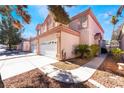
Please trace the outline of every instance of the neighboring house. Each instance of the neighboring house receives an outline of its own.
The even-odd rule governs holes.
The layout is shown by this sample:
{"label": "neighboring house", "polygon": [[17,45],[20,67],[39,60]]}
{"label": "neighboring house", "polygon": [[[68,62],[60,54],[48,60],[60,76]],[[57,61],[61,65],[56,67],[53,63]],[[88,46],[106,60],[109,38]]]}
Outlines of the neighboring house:
{"label": "neighboring house", "polygon": [[124,23],[123,25],[119,35],[120,43],[121,50],[122,48],[124,51]]}
{"label": "neighboring house", "polygon": [[73,52],[75,46],[79,44],[86,44],[90,45],[95,44],[99,44],[99,41],[103,39],[103,37],[104,31],[94,15],[90,8],[85,11],[81,13],[80,13],[75,16],[71,18],[71,22],[67,25],[61,24],[57,22],[55,22],[54,18],[49,14],[45,20],[44,23],[40,24],[38,24],[36,28],[37,32],[37,36],[35,38],[31,39],[31,48],[32,52],[43,55],[50,57],[55,58],[59,60],[74,58],[75,56]]}
{"label": "neighboring house", "polygon": [[124,24],[121,25],[121,27],[120,25],[116,31],[114,31],[112,38],[112,40],[114,40],[118,41],[119,45],[119,46],[123,51],[124,49]]}
{"label": "neighboring house", "polygon": [[31,48],[30,40],[23,39],[21,43],[18,45],[17,46],[17,50],[18,50],[26,52],[30,52]]}

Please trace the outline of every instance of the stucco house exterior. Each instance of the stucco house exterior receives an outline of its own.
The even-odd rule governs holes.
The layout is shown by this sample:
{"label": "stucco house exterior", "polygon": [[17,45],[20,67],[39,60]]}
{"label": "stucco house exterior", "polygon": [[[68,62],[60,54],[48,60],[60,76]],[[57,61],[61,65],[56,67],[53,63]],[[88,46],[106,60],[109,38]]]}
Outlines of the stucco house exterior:
{"label": "stucco house exterior", "polygon": [[31,52],[31,46],[30,42],[31,44],[30,40],[24,39],[23,39],[21,43],[17,45],[17,50],[23,51],[26,52]]}
{"label": "stucco house exterior", "polygon": [[[53,17],[49,14],[46,18],[44,22],[42,24],[38,24],[36,28],[37,32],[37,36],[36,37],[31,39],[31,51],[37,54],[39,54],[50,57],[55,58],[59,60],[74,58],[75,56],[73,52],[75,46],[79,44],[86,44],[90,45],[95,44],[99,44],[99,40],[102,40],[103,38],[104,31],[99,23],[96,18],[91,9],[90,8],[76,15],[71,18],[71,22],[67,25],[62,24],[55,21]],[[97,36],[99,36],[98,38],[94,38]]]}
{"label": "stucco house exterior", "polygon": [[112,38],[112,40],[117,40],[119,44],[119,46],[123,51],[124,49],[124,24],[120,25],[116,31],[114,31]]}

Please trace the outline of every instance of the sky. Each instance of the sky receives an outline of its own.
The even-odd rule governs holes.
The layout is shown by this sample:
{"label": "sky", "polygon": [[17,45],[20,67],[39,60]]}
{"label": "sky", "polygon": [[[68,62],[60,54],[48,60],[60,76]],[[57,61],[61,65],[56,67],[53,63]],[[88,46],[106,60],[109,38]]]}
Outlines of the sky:
{"label": "sky", "polygon": [[[95,6],[89,5],[76,5],[78,6],[74,6],[70,8],[65,7],[66,12],[68,13],[70,17],[71,17],[81,12],[82,12],[90,7],[96,17],[98,21],[101,25],[104,30],[105,34],[104,32],[104,39],[106,40],[110,40],[112,35],[113,27],[113,26],[110,21],[111,21],[111,16],[108,15],[115,15],[119,7],[120,6],[110,5],[95,5],[97,6],[93,5]],[[26,38],[35,37],[36,35],[36,31],[35,29],[37,24],[39,24],[43,23],[48,14],[48,11],[47,6],[40,5],[42,6],[36,5],[29,5],[27,10],[28,12],[31,16],[31,23],[29,24],[25,24],[23,21],[23,23],[25,30],[23,33],[23,37]],[[124,18],[120,18],[122,20],[116,25],[116,29],[124,20]],[[15,12],[14,14],[16,15]],[[17,16],[16,17],[17,19]]]}

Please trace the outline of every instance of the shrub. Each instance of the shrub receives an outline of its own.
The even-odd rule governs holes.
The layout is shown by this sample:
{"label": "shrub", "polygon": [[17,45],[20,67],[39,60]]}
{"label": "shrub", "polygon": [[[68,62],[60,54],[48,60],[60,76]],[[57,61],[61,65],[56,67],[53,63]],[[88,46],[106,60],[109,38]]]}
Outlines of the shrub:
{"label": "shrub", "polygon": [[80,56],[80,58],[86,57],[84,58],[90,59],[96,56],[97,55],[98,55],[100,47],[97,45],[90,45],[92,46],[85,45],[79,44],[81,45],[76,46],[74,52],[75,50],[75,54]]}
{"label": "shrub", "polygon": [[93,56],[91,48],[89,46],[89,51],[84,54],[84,57],[87,59],[91,59],[95,56]]}
{"label": "shrub", "polygon": [[84,55],[90,51],[89,46],[88,45],[84,45],[80,44],[81,45],[76,46],[74,52],[75,50],[75,54],[80,56],[80,58],[84,57]]}
{"label": "shrub", "polygon": [[95,45],[92,45],[90,46],[92,54],[93,57],[98,55],[100,48],[99,46],[94,44]]}
{"label": "shrub", "polygon": [[120,61],[121,57],[121,56],[123,52],[120,48],[113,48],[111,51],[111,52],[113,56],[112,58],[116,61]]}

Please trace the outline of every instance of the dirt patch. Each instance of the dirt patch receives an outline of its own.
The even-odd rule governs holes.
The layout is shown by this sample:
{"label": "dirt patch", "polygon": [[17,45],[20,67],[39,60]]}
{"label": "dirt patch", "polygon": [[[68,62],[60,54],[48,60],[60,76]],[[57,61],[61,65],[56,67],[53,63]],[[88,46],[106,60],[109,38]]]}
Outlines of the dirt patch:
{"label": "dirt patch", "polygon": [[118,75],[124,75],[124,63],[116,62],[109,56],[110,57],[107,57],[103,63],[99,68],[99,70],[110,72],[111,72]]}
{"label": "dirt patch", "polygon": [[52,64],[53,65],[58,68],[64,70],[70,70],[78,68],[83,65],[89,62],[91,60],[77,58],[75,59],[71,59],[66,61],[62,61]]}
{"label": "dirt patch", "polygon": [[124,65],[123,67],[124,63],[121,63],[121,66],[120,68],[120,64],[116,63],[118,62],[113,62],[115,61],[110,58],[112,57],[107,57],[101,66],[99,67],[91,78],[92,79],[105,86],[105,87],[112,88],[119,87],[123,87],[124,89]]}
{"label": "dirt patch", "polygon": [[3,81],[5,86],[5,87],[10,88],[16,87],[17,88],[83,88],[87,87],[82,84],[84,83],[72,84],[71,84],[59,82],[46,76],[45,74],[38,69],[33,69],[35,70],[32,70],[28,72],[26,72],[24,73],[13,77],[5,80]]}

